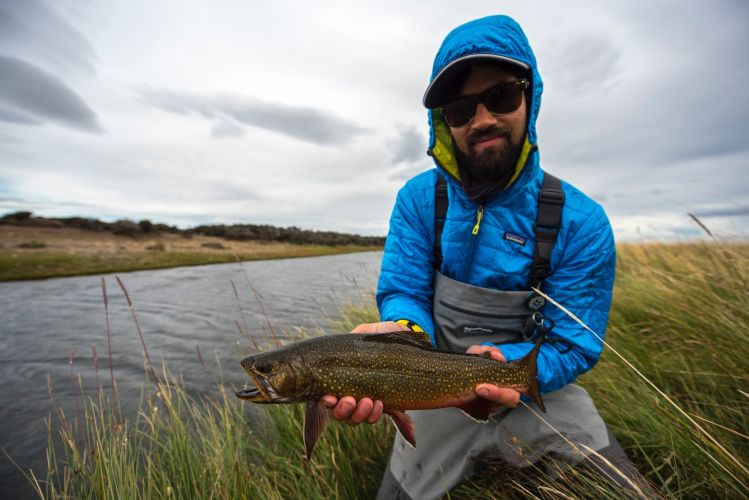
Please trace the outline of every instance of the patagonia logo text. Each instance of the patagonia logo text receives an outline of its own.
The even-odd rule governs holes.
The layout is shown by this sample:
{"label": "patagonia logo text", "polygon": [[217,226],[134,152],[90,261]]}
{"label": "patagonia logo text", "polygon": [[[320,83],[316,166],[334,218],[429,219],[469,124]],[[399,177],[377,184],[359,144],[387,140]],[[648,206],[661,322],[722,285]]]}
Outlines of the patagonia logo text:
{"label": "patagonia logo text", "polygon": [[526,238],[510,232],[505,232],[504,235],[504,239],[521,245],[524,245],[526,241]]}
{"label": "patagonia logo text", "polygon": [[483,328],[479,327],[470,327],[466,326],[465,328],[464,326],[464,334],[467,335],[488,335],[493,333],[494,332],[490,329]]}

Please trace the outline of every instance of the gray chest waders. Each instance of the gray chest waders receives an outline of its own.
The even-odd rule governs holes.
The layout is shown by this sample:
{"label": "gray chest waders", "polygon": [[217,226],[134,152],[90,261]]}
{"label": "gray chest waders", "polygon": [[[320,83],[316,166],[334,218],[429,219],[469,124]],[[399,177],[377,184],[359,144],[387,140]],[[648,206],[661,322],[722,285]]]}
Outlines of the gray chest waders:
{"label": "gray chest waders", "polygon": [[447,212],[448,201],[446,181],[439,175],[435,196],[435,273],[433,311],[437,348],[463,352],[470,346],[490,342],[497,344],[527,341],[536,333],[543,334],[544,320],[540,310],[546,302],[542,297],[530,291],[531,287],[540,289],[549,273],[551,255],[560,227],[564,197],[560,179],[545,173],[543,183],[538,199],[538,214],[534,228],[536,239],[534,255],[529,274],[528,291],[505,291],[479,287],[453,280],[439,272],[442,262],[441,237]]}
{"label": "gray chest waders", "polygon": [[[515,409],[503,408],[485,423],[476,421],[455,408],[408,412],[415,424],[417,446],[413,448],[398,435],[377,498],[410,498],[416,500],[438,498],[471,475],[477,457],[488,455],[500,458],[516,468],[526,467],[549,455],[573,464],[582,459],[581,447],[573,448],[553,429],[533,414],[529,408],[522,405]],[[544,303],[541,297],[529,291],[503,291],[473,286],[452,279],[435,270],[433,313],[437,347],[463,353],[469,346],[486,342],[503,343],[528,340],[544,322],[540,310]],[[543,397],[547,411],[543,418],[568,439],[597,451],[609,445],[606,428],[587,393],[577,385],[570,384]],[[535,224],[536,244],[529,285],[539,288],[549,273],[549,261],[560,225],[563,195],[560,181],[546,173],[539,199],[539,214]],[[447,210],[447,190],[443,179],[438,175],[435,209],[436,232],[435,253],[438,270],[442,261],[440,238]],[[528,403],[534,412],[541,413],[535,403]]]}

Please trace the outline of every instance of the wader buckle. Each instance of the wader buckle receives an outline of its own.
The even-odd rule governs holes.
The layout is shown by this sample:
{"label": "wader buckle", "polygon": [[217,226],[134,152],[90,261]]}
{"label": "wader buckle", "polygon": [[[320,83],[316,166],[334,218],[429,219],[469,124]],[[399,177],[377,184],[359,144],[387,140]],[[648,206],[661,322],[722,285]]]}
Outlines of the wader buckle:
{"label": "wader buckle", "polygon": [[535,311],[531,316],[531,318],[533,322],[536,326],[537,327],[542,330],[544,329],[544,318],[541,312],[537,311]]}
{"label": "wader buckle", "polygon": [[538,311],[542,309],[545,305],[546,301],[541,295],[532,294],[527,301],[527,306],[529,310],[534,311]]}
{"label": "wader buckle", "polygon": [[547,203],[554,204],[563,205],[564,201],[564,194],[561,189],[543,188],[539,194],[539,201],[543,203]]}

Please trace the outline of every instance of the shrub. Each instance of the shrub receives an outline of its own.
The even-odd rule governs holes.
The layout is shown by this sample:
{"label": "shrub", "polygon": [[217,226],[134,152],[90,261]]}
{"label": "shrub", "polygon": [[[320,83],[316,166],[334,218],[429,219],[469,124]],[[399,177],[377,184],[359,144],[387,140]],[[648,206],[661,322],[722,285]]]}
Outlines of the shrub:
{"label": "shrub", "polygon": [[108,224],[103,222],[96,219],[79,217],[70,217],[61,219],[61,222],[67,227],[88,230],[97,231],[101,231],[105,230],[108,226]]}
{"label": "shrub", "polygon": [[18,222],[27,220],[32,217],[32,212],[26,211],[20,211],[16,212],[7,214],[0,218],[0,223],[6,223],[16,221]]}
{"label": "shrub", "polygon": [[46,243],[34,240],[26,242],[23,242],[18,245],[18,248],[27,249],[36,249],[45,248],[47,247]]}
{"label": "shrub", "polygon": [[138,224],[142,233],[145,234],[157,234],[159,231],[155,224],[154,224],[149,220],[141,220]]}
{"label": "shrub", "polygon": [[130,237],[135,238],[142,234],[140,226],[134,222],[129,220],[120,220],[112,224],[111,229],[113,234],[117,235]]}

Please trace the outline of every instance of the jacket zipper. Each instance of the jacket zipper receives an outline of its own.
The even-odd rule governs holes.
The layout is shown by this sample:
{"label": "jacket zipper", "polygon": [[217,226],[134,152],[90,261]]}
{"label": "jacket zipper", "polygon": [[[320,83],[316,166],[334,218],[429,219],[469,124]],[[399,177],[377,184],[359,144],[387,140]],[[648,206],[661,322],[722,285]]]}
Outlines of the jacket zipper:
{"label": "jacket zipper", "polygon": [[483,218],[484,208],[484,206],[482,202],[478,207],[476,222],[474,226],[472,231],[472,235],[476,236],[478,234],[481,222]]}
{"label": "jacket zipper", "polygon": [[473,264],[480,226],[483,219],[485,199],[481,199],[479,202],[476,217],[476,222],[472,230],[472,234],[474,237],[471,242],[471,250],[464,273],[465,279],[470,281]]}

